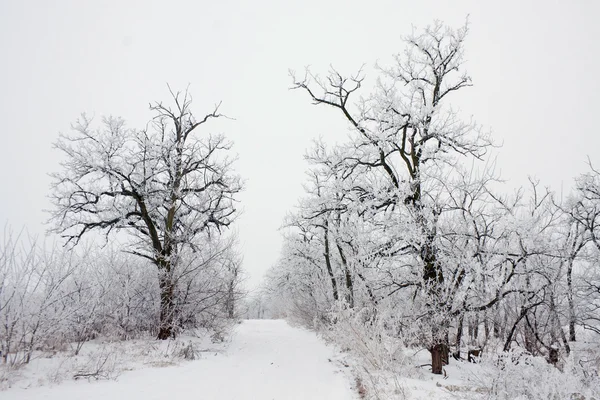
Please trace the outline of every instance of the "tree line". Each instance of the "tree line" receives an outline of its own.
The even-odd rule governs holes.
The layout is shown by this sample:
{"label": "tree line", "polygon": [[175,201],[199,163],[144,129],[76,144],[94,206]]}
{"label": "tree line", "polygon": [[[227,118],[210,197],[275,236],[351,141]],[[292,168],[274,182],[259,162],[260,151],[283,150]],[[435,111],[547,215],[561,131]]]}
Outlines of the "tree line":
{"label": "tree line", "polygon": [[333,69],[323,77],[308,69],[300,76],[292,72],[293,88],[306,96],[314,105],[331,110],[349,129],[348,139],[331,146],[317,139],[305,155],[309,166],[304,196],[284,222],[284,242],[280,259],[268,273],[265,292],[273,313],[297,319],[308,326],[329,329],[350,313],[364,325],[376,325],[381,328],[374,339],[389,336],[430,351],[432,372],[439,375],[452,355],[458,359],[479,355],[482,350],[507,351],[518,346],[533,355],[544,355],[553,365],[569,355],[581,329],[600,333],[599,319],[600,293],[600,241],[600,173],[590,164],[589,171],[576,178],[573,191],[563,198],[531,177],[529,185],[507,195],[490,156],[495,145],[490,133],[453,107],[452,99],[473,84],[465,68],[465,42],[469,26],[454,29],[439,23],[405,37],[405,49],[388,65],[377,65],[377,77],[372,89],[363,94],[365,75],[362,71],[348,77]]}

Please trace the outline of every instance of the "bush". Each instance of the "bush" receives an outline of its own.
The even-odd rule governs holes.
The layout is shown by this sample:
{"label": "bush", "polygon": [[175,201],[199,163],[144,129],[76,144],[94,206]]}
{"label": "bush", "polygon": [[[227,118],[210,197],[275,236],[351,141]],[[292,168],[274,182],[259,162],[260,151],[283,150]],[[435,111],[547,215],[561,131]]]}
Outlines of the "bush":
{"label": "bush", "polygon": [[474,383],[493,398],[500,399],[562,400],[567,399],[585,399],[598,398],[600,394],[600,380],[597,373],[592,374],[575,361],[573,357],[569,357],[565,360],[562,371],[550,364],[542,357],[535,357],[519,349],[497,355],[487,356],[482,359],[481,368],[478,376],[471,376],[469,380]]}

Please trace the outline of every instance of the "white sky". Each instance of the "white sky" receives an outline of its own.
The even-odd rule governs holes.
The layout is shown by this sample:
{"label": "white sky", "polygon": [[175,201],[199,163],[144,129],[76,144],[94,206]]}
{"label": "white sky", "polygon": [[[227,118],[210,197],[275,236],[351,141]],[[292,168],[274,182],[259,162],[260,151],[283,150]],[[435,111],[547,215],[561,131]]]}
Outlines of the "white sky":
{"label": "white sky", "polygon": [[227,133],[239,155],[238,170],[246,180],[246,190],[240,198],[244,211],[238,225],[251,286],[258,283],[263,272],[277,260],[281,242],[278,230],[283,218],[302,194],[305,165],[302,156],[312,139],[322,135],[327,141],[345,140],[346,124],[335,111],[313,106],[301,92],[289,91],[288,68],[300,71],[309,64],[315,72],[326,73],[330,63],[343,73],[353,73],[364,63],[385,62],[402,48],[400,38],[414,27],[421,28],[437,19],[458,27],[469,13],[471,25],[466,47],[468,64],[475,87],[465,90],[459,99],[461,108],[494,132],[496,140],[504,144],[498,155],[498,165],[511,186],[521,185],[532,174],[555,189],[568,188],[574,176],[586,170],[586,156],[600,166],[599,137],[596,114],[600,113],[599,2],[594,0],[554,1],[303,1],[299,2],[271,1],[37,1],[0,0],[0,222],[6,221],[16,229],[26,226],[31,232],[43,232],[49,183],[48,172],[57,170],[58,154],[50,147],[60,131],[65,132],[82,111],[97,116],[110,114],[123,116],[131,127],[141,127],[150,117],[148,102],[168,99],[167,82],[175,89],[190,85],[198,116],[209,111],[213,104],[223,100],[222,111],[237,120],[211,124],[212,131]]}

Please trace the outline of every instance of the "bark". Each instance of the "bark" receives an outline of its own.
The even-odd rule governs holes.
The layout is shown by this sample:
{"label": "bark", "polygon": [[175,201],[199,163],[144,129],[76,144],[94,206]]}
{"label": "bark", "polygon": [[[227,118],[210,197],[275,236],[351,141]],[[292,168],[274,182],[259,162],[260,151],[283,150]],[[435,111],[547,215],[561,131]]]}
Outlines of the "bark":
{"label": "bark", "polygon": [[473,343],[475,338],[475,333],[474,335],[475,329],[475,324],[473,320],[473,317],[469,318],[468,319],[468,327],[469,343]]}
{"label": "bark", "polygon": [[[566,354],[569,355],[571,350],[570,346],[564,331],[561,326],[559,317],[558,312],[556,309],[554,298],[552,297],[550,301],[550,306],[552,322],[553,332],[555,331],[559,334],[564,346]],[[553,333],[553,340],[552,345],[554,345],[557,340],[555,337],[557,335]]]}
{"label": "bark", "polygon": [[458,320],[457,327],[456,342],[456,346],[455,357],[460,360],[461,350],[462,340],[463,330],[464,318],[464,314],[461,314]]}
{"label": "bark", "polygon": [[500,327],[500,336],[501,338],[505,338],[508,325],[508,314],[507,312],[503,312],[503,322]]}
{"label": "bark", "polygon": [[490,334],[490,330],[489,319],[488,321],[489,316],[487,311],[488,310],[484,311],[484,326],[485,342],[486,340],[486,343],[489,338]]}
{"label": "bark", "polygon": [[549,351],[548,362],[553,365],[556,367],[559,361],[559,354],[558,349],[554,348],[550,348]]}
{"label": "bark", "polygon": [[346,301],[349,308],[354,308],[354,294],[353,281],[352,276],[347,263],[347,260],[341,247],[339,244],[336,244],[342,263],[343,269],[344,267],[346,290]]}
{"label": "bark", "polygon": [[235,315],[235,305],[236,301],[235,296],[235,291],[236,283],[238,276],[238,266],[234,264],[231,266],[232,270],[232,275],[233,275],[228,283],[228,289],[226,301],[226,305],[225,303],[228,318],[233,319]]}
{"label": "bark", "polygon": [[[412,198],[413,206],[418,215],[418,220],[426,240],[420,250],[420,256],[423,263],[423,279],[426,285],[426,290],[434,312],[443,312],[444,306],[440,291],[444,283],[444,277],[443,272],[437,260],[437,253],[434,242],[435,236],[435,230],[431,231],[426,226],[425,220],[421,203],[421,189],[420,182],[417,181],[413,189],[413,194]],[[432,326],[432,334],[433,344],[431,352],[432,358],[432,372],[435,374],[442,374],[442,365],[449,362],[448,331],[449,321],[444,319],[439,326]]]}
{"label": "bark", "polygon": [[226,303],[226,308],[227,314],[230,319],[234,318],[235,309],[234,308],[234,294],[233,283],[230,283],[228,289],[228,293]]}
{"label": "bark", "polygon": [[174,336],[174,318],[175,314],[174,303],[174,290],[175,286],[171,276],[170,265],[168,261],[163,260],[159,265],[159,278],[160,300],[160,309],[159,326],[158,339],[163,340],[169,339],[170,337]]}
{"label": "bark", "polygon": [[526,350],[530,353],[537,356],[538,352],[537,345],[534,331],[533,330],[529,325],[525,324],[524,328],[523,326],[524,332],[524,346]]}
{"label": "bark", "polygon": [[518,325],[522,319],[527,315],[528,309],[523,307],[507,336],[503,349],[505,352],[509,350],[513,337]]}
{"label": "bark", "polygon": [[567,273],[567,289],[568,287],[567,293],[569,312],[569,341],[573,342],[576,341],[576,337],[575,326],[576,320],[575,313],[573,296],[572,277],[573,263],[573,259],[571,259],[568,264]]}
{"label": "bark", "polygon": [[432,326],[432,332],[433,344],[430,349],[432,360],[432,372],[435,374],[441,374],[443,365],[447,365],[449,361],[448,331],[448,327],[444,325],[440,326]]}
{"label": "bark", "polygon": [[493,324],[493,334],[495,338],[499,338],[502,336],[500,323],[498,319],[498,313],[496,307],[494,307],[494,311]]}
{"label": "bark", "polygon": [[328,222],[329,221],[325,220],[324,225],[324,254],[327,271],[331,281],[333,297],[335,301],[339,301],[339,294],[336,280],[333,271],[331,262],[331,258],[329,242]]}
{"label": "bark", "polygon": [[448,346],[440,343],[433,346],[431,350],[432,362],[432,374],[443,374],[443,365],[447,364],[448,356]]}
{"label": "bark", "polygon": [[428,287],[429,294],[435,298],[439,297],[438,289],[444,282],[444,277],[441,268],[438,264],[435,247],[433,244],[433,235],[428,235],[427,241],[421,249],[421,258],[424,264],[423,275],[424,280]]}
{"label": "bark", "polygon": [[472,331],[472,341],[477,341],[478,339],[479,329],[479,325],[480,321],[479,318],[479,314],[476,314],[473,322]]}
{"label": "bark", "polygon": [[173,330],[175,317],[174,298],[174,294],[175,284],[172,277],[172,256],[175,251],[171,236],[173,232],[175,221],[175,217],[177,210],[176,203],[178,199],[178,194],[180,190],[183,173],[182,168],[182,156],[184,140],[183,133],[180,125],[176,123],[177,144],[176,151],[174,175],[172,179],[171,190],[170,207],[166,218],[164,240],[162,248],[163,250],[158,262],[160,278],[159,282],[161,299],[159,329],[158,339],[165,340],[175,335]]}

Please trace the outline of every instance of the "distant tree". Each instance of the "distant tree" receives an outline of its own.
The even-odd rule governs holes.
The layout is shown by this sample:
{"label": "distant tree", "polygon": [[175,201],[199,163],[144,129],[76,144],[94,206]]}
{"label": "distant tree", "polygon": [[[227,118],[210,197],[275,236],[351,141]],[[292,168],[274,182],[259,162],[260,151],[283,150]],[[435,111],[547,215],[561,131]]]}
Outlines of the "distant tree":
{"label": "distant tree", "polygon": [[53,174],[51,221],[55,224],[53,229],[64,237],[68,245],[76,246],[83,236],[93,231],[101,231],[108,237],[112,232],[127,231],[131,239],[127,244],[127,252],[152,261],[159,271],[160,309],[158,338],[166,339],[172,336],[175,317],[175,274],[180,256],[185,249],[198,250],[203,235],[218,233],[233,222],[236,216],[235,197],[242,189],[240,177],[232,172],[233,158],[229,155],[232,145],[223,135],[198,136],[199,128],[210,120],[221,117],[218,106],[210,113],[199,119],[195,118],[190,108],[192,99],[187,91],[175,93],[171,91],[174,104],[173,108],[158,101],[149,107],[155,115],[145,129],[129,129],[122,118],[103,117],[101,128],[93,129],[91,119],[83,115],[73,126],[73,134],[61,136],[54,146],[65,155],[61,171]]}

